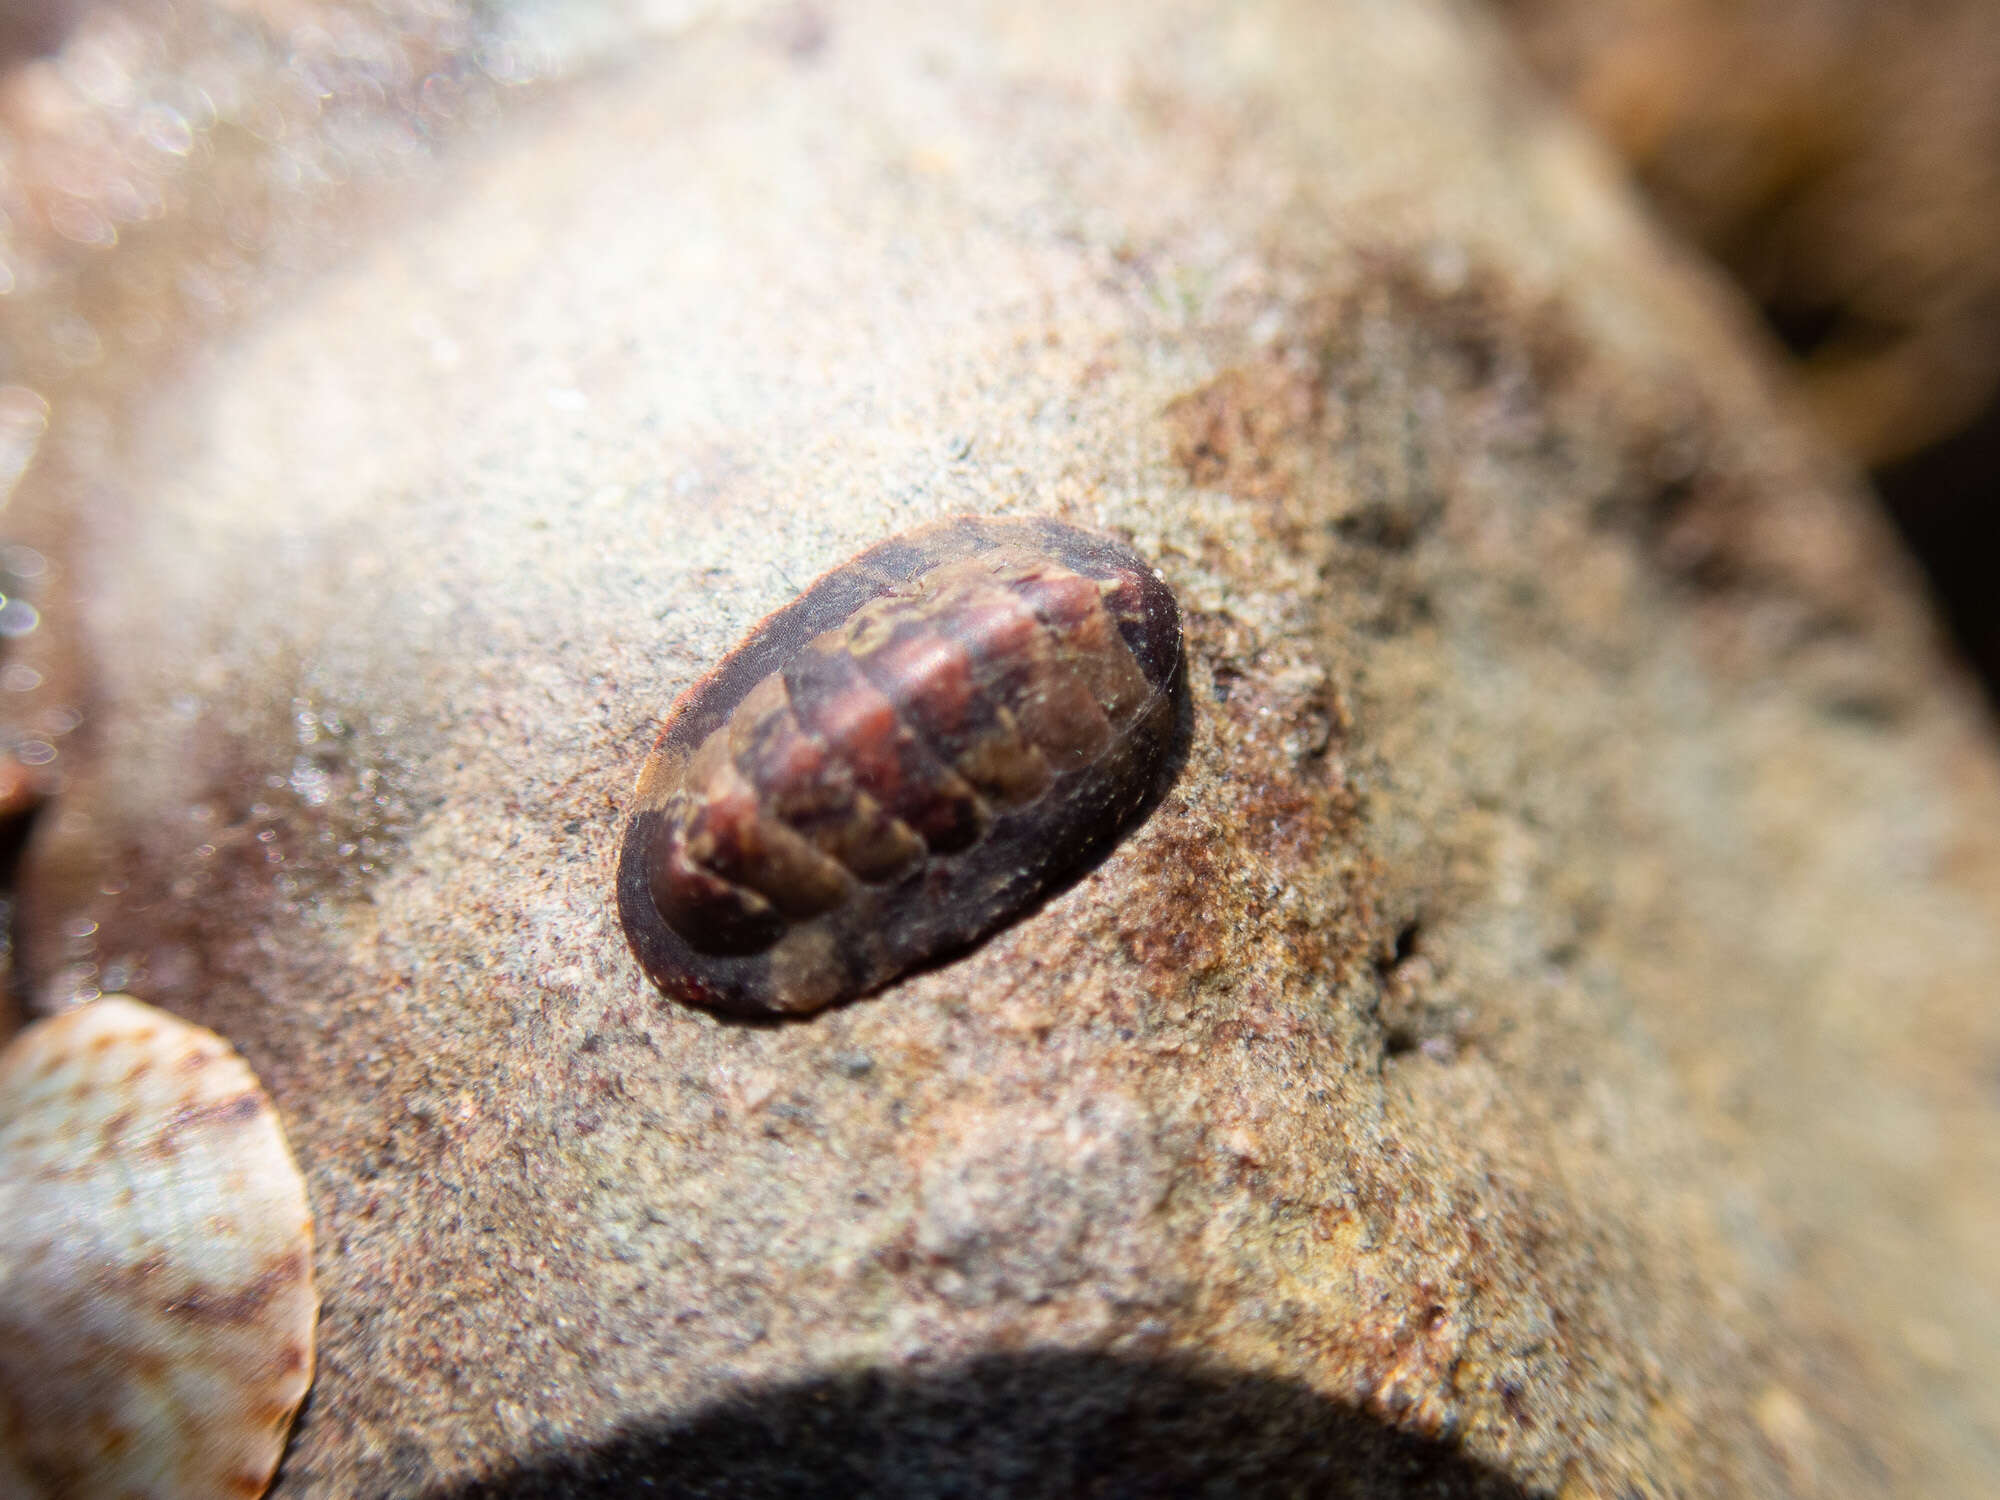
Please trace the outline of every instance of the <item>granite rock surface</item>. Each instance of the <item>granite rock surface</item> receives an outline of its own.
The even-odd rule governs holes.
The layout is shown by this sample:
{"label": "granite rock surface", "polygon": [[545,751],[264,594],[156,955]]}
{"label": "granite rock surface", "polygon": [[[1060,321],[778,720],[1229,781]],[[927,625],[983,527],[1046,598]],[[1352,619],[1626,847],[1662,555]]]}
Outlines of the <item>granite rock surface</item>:
{"label": "granite rock surface", "polygon": [[[332,46],[320,112],[263,134],[215,125],[160,220],[38,291],[41,333],[98,310],[99,358],[45,337],[4,409],[40,443],[7,512],[10,536],[52,560],[22,713],[76,712],[21,877],[20,975],[36,1009],[119,987],[227,1035],[283,1115],[317,1217],[320,1370],[276,1496],[707,1494],[1978,1495],[2000,1461],[2000,1016],[2000,754],[1850,473],[1805,435],[1732,300],[1644,217],[1587,138],[1531,91],[1472,14],[1444,4],[1270,4],[579,11],[557,37],[446,38],[369,94],[367,32],[293,33],[234,98],[298,101],[281,58]],[[815,575],[897,529],[958,512],[1049,514],[1120,534],[1155,561],[1183,604],[1195,713],[1186,769],[1152,817],[1084,880],[958,961],[797,1025],[734,1025],[661,1002],[627,952],[610,895],[621,807],[671,698]],[[264,247],[203,323],[184,294],[215,211],[274,140],[373,163],[265,210],[294,229]]]}

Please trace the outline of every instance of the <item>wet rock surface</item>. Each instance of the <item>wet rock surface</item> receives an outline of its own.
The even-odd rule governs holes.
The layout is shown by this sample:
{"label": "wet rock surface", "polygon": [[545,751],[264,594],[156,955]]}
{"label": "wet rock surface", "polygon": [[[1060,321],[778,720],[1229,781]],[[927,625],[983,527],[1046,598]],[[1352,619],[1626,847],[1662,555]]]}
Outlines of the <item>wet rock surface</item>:
{"label": "wet rock surface", "polygon": [[[843,1472],[889,1493],[1781,1494],[1979,1493],[2000,1431],[1995,963],[2000,951],[2000,778],[1992,740],[1847,474],[1799,433],[1741,342],[1742,314],[1635,215],[1608,166],[1441,9],[1277,6],[827,12],[715,14],[593,54],[452,142],[343,252],[128,394],[55,408],[9,521],[59,564],[44,671],[85,715],[25,860],[20,964],[41,1008],[119,982],[231,1039],[285,1117],[318,1223],[320,1371],[276,1495],[619,1494],[648,1474],[688,1494],[836,1493]],[[767,611],[878,537],[961,512],[1050,514],[1130,538],[1183,601],[1194,722],[1186,769],[1151,818],[1089,876],[961,960],[801,1024],[746,1028],[662,1004],[627,952],[610,889],[622,808],[667,704]]]}

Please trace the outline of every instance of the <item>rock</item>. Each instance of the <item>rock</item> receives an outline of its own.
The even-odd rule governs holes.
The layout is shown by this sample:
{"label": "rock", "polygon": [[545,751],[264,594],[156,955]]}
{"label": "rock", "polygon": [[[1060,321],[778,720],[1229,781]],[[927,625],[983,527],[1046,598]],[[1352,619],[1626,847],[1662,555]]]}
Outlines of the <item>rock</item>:
{"label": "rock", "polygon": [[[1265,4],[718,13],[676,32],[593,11],[548,83],[488,100],[439,152],[289,211],[336,247],[313,275],[267,260],[236,324],[166,362],[68,374],[9,524],[61,565],[23,659],[86,711],[22,871],[22,964],[43,1006],[118,978],[238,1046],[285,1117],[319,1224],[320,1374],[275,1495],[742,1493],[1973,1494],[1988,1482],[2000,1409],[1995,969],[2000,947],[2000,770],[1992,740],[1853,482],[1773,396],[1738,306],[1632,210],[1608,164],[1448,8]],[[1182,599],[1195,711],[1187,768],[1157,809],[1093,874],[960,960],[799,1024],[746,1028],[663,1003],[626,950],[610,889],[622,808],[666,706],[765,613],[876,538],[959,512],[1051,514],[1131,538]],[[170,236],[129,247],[132,284],[174,285]]]}

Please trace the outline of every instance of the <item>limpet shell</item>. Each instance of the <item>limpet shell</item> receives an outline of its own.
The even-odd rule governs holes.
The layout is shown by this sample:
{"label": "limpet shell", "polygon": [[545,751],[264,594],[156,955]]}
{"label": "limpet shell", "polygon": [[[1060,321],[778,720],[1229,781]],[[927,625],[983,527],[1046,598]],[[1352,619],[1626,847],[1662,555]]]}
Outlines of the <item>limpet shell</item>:
{"label": "limpet shell", "polygon": [[617,886],[621,921],[638,960],[661,991],[682,1002],[747,1017],[806,1014],[868,992],[988,936],[1076,877],[1137,822],[1171,777],[1187,709],[1178,604],[1166,583],[1124,543],[1052,520],[959,518],[886,540],[832,571],[768,619],[674,704],[642,773],[625,829]]}
{"label": "limpet shell", "polygon": [[11,1500],[203,1500],[261,1495],[271,1480],[312,1373],[316,1301],[312,1277],[312,1226],[304,1186],[269,1101],[245,1062],[217,1035],[128,998],[113,995],[29,1026],[0,1055],[0,1494]]}

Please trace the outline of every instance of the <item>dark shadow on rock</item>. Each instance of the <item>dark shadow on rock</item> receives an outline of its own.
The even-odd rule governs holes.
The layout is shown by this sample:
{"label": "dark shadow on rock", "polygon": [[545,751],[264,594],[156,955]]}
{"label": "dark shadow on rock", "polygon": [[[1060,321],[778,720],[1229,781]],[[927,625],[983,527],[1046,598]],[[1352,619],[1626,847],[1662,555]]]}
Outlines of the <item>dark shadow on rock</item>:
{"label": "dark shadow on rock", "polygon": [[1992,563],[2000,554],[2000,395],[1996,395],[1976,422],[1964,430],[1876,473],[1883,499],[1927,573],[1933,592],[1967,657],[1987,689],[1989,708],[2000,715],[2000,591],[1993,588]]}
{"label": "dark shadow on rock", "polygon": [[1176,1361],[1061,1352],[990,1356],[930,1374],[845,1373],[743,1394],[690,1414],[632,1425],[597,1445],[550,1452],[483,1482],[427,1491],[423,1500],[587,1500],[638,1495],[739,1500],[876,1497],[882,1500],[997,1500],[1001,1497],[1101,1500],[1147,1497],[1311,1497],[1315,1500],[1406,1497],[1525,1500],[1532,1492],[1446,1443],[1409,1436],[1293,1382]]}

